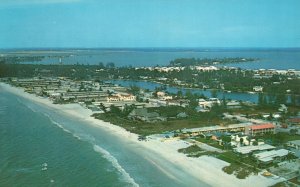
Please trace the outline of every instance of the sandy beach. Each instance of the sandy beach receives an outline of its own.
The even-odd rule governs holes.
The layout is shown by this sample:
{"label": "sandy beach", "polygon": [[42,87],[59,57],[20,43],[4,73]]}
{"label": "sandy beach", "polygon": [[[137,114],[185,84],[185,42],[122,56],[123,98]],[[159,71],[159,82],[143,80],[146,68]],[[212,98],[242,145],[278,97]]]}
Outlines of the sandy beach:
{"label": "sandy beach", "polygon": [[148,141],[138,141],[138,134],[131,133],[120,127],[107,122],[95,119],[89,116],[93,113],[89,110],[84,108],[78,104],[55,105],[48,99],[35,96],[24,92],[22,88],[16,88],[4,83],[0,83],[0,89],[1,89],[39,104],[62,113],[84,121],[91,125],[98,127],[109,133],[119,136],[129,143],[133,144],[137,147],[151,153],[146,159],[171,178],[175,180],[180,180],[180,173],[174,172],[172,167],[167,166],[171,164],[177,167],[181,172],[185,174],[184,176],[190,176],[198,180],[200,184],[204,182],[210,186],[224,186],[228,187],[237,186],[253,186],[254,183],[256,187],[262,187],[269,186],[281,181],[282,179],[277,179],[267,178],[260,175],[252,175],[244,179],[238,179],[233,175],[228,175],[222,171],[222,167],[229,165],[228,163],[213,157],[204,156],[197,158],[188,157],[181,153],[178,153],[177,149],[189,146],[186,142],[179,140],[161,142],[161,141],[152,139]]}

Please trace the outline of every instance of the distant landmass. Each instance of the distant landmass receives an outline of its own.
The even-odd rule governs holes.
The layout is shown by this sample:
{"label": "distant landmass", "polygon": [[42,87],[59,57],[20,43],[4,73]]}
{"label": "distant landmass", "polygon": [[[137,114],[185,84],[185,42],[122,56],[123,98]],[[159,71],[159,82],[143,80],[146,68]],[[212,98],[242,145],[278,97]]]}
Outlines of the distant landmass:
{"label": "distant landmass", "polygon": [[214,65],[223,64],[236,63],[249,62],[253,61],[257,61],[260,59],[256,58],[244,58],[239,57],[235,58],[207,58],[201,59],[197,58],[180,58],[170,61],[170,66],[189,66],[206,65]]}

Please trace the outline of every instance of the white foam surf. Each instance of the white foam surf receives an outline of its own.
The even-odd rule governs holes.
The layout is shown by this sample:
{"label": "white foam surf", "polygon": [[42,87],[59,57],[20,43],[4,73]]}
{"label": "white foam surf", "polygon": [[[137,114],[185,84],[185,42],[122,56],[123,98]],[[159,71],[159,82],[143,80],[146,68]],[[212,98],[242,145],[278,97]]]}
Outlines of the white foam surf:
{"label": "white foam surf", "polygon": [[127,173],[123,167],[119,164],[117,159],[111,155],[108,151],[97,145],[94,145],[93,147],[95,151],[101,154],[103,158],[107,159],[108,161],[112,163],[113,167],[117,169],[121,174],[124,180],[128,183],[133,184],[131,185],[135,187],[139,187],[139,186],[129,174],[130,173]]}
{"label": "white foam surf", "polygon": [[70,133],[68,134],[72,134],[72,132],[65,128],[60,124],[53,120],[49,117],[50,121],[54,124],[60,128],[65,132]]}

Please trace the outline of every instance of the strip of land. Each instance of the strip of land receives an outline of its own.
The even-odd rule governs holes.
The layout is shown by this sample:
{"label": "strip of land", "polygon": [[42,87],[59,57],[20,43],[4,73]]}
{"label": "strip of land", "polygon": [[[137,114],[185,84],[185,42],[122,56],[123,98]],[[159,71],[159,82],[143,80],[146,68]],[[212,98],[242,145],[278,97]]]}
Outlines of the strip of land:
{"label": "strip of land", "polygon": [[205,183],[211,186],[251,186],[255,183],[257,187],[262,186],[270,186],[284,180],[280,178],[276,179],[270,178],[266,178],[259,174],[257,175],[252,175],[243,180],[235,178],[235,176],[226,174],[221,169],[229,165],[228,163],[213,157],[206,156],[202,156],[198,158],[186,157],[183,153],[178,153],[177,149],[189,147],[191,145],[181,140],[173,140],[162,142],[159,140],[151,139],[148,141],[138,141],[138,135],[127,131],[120,127],[91,117],[92,112],[89,110],[82,107],[78,104],[70,104],[58,105],[54,104],[48,99],[39,97],[26,93],[20,88],[16,88],[0,82],[0,89],[32,101],[38,104],[60,112],[60,113],[74,117],[84,121],[90,125],[96,126],[105,131],[118,136],[131,143],[144,150],[145,154],[149,155],[147,158],[151,163],[168,175],[168,176],[177,180],[181,180],[180,174],[184,174],[190,176],[191,179],[195,179],[201,184]]}

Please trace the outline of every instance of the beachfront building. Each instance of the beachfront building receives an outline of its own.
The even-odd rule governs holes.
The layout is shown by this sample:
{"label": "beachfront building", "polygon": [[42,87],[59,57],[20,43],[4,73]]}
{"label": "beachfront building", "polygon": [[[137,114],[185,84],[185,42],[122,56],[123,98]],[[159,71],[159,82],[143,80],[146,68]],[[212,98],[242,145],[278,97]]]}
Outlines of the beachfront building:
{"label": "beachfront building", "polygon": [[253,124],[251,123],[242,123],[238,124],[233,124],[226,126],[212,126],[197,128],[183,129],[181,130],[183,134],[187,134],[193,136],[202,135],[206,133],[223,132],[244,132],[246,127],[250,126]]}
{"label": "beachfront building", "polygon": [[245,133],[252,136],[260,135],[265,134],[270,134],[268,133],[274,134],[275,132],[275,125],[274,125],[271,123],[262,123],[264,124],[259,124],[253,125],[249,127],[245,128]]}
{"label": "beachfront building", "polygon": [[256,152],[257,153],[264,151],[267,151],[274,150],[276,147],[273,146],[268,144],[263,144],[255,146],[254,145],[238,147],[233,149],[233,151],[240,154],[241,155],[248,155],[248,154]]}
{"label": "beachfront building", "polygon": [[289,151],[285,149],[281,149],[277,150],[267,151],[259,153],[253,155],[257,162],[265,165],[274,162],[278,162],[282,161],[286,158],[289,153]]}

